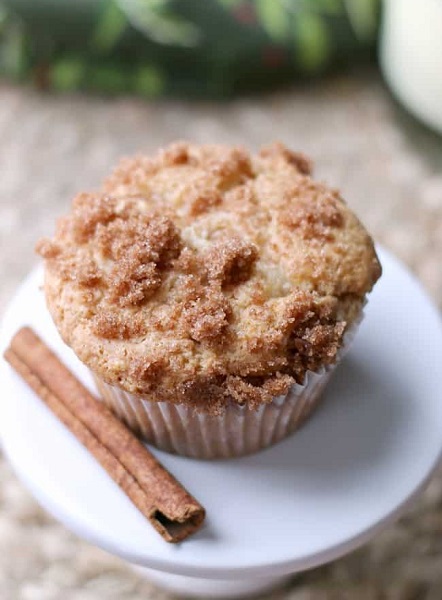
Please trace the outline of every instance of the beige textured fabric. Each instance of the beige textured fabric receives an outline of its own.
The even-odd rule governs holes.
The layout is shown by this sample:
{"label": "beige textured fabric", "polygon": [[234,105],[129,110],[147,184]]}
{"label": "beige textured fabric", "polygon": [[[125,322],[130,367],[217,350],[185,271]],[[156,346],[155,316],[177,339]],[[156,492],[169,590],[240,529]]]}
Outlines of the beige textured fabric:
{"label": "beige textured fabric", "polygon": [[[57,98],[7,86],[0,86],[0,311],[21,279],[37,261],[32,252],[33,240],[51,231],[54,215],[65,212],[70,198],[77,190],[95,186],[121,155],[154,148],[177,138],[192,138],[196,141],[244,142],[253,148],[270,139],[280,139],[291,147],[302,149],[315,159],[317,176],[341,187],[345,197],[376,238],[392,250],[414,270],[435,300],[442,306],[442,169],[442,139],[422,129],[397,109],[375,74],[350,78],[340,78],[263,98],[218,105],[181,103],[174,102],[148,105],[136,100],[74,97]],[[0,599],[13,600],[169,600],[169,596],[134,574],[119,560],[74,537],[38,507],[2,460],[0,467]],[[442,585],[442,474],[434,479],[412,512],[362,549],[345,558],[294,579],[286,589],[266,597],[276,600],[440,600]]]}

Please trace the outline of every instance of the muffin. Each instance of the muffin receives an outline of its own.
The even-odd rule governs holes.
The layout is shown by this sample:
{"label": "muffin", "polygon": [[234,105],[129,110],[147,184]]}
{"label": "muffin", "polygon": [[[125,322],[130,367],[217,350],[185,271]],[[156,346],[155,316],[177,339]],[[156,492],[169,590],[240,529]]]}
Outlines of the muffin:
{"label": "muffin", "polygon": [[310,160],[278,143],[265,146],[254,156],[241,147],[176,143],[152,157],[142,156],[123,160],[97,193],[82,193],[74,199],[71,213],[59,220],[54,238],[40,240],[36,249],[45,260],[45,292],[48,308],[63,339],[92,372],[103,401],[146,441],[163,450],[200,458],[232,457],[253,452],[277,442],[293,431],[311,414],[330,375],[348,347],[361,318],[366,296],[382,272],[370,236],[342,199],[338,191],[312,179]]}

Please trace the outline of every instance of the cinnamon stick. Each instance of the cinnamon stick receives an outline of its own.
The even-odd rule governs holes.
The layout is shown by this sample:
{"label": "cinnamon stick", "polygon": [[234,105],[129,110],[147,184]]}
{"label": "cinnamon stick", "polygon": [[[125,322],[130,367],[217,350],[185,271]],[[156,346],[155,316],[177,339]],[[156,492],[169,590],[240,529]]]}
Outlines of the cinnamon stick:
{"label": "cinnamon stick", "polygon": [[104,404],[96,399],[59,360],[55,355],[30,328],[24,327],[17,332],[5,354],[5,358],[52,411],[90,452],[167,542],[178,542],[189,536],[201,526],[205,517],[205,509],[159,462],[136,437]]}

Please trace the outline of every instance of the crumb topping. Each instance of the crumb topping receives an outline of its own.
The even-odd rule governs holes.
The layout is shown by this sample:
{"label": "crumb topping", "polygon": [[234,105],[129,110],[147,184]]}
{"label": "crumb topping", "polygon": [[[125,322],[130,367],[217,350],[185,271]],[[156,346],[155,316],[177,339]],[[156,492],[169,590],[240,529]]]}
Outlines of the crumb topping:
{"label": "crumb topping", "polygon": [[264,146],[261,150],[259,154],[262,159],[267,159],[269,163],[273,163],[277,162],[286,163],[293,166],[301,173],[305,175],[310,175],[313,167],[311,160],[307,156],[302,153],[292,151],[279,142],[277,142]]}
{"label": "crumb topping", "polygon": [[209,279],[214,280],[218,280],[222,285],[237,284],[248,279],[251,273],[252,266],[258,257],[258,250],[255,245],[247,241],[241,240],[239,237],[233,236],[220,242],[214,244],[206,254],[204,262],[207,270]]}
{"label": "crumb topping", "polygon": [[293,205],[289,201],[287,208],[281,211],[280,219],[282,224],[288,228],[294,230],[305,239],[332,240],[336,229],[341,229],[344,225],[344,218],[342,212],[339,207],[339,201],[337,196],[332,193],[326,194],[318,193],[318,189],[313,186],[304,186],[302,198],[299,202]]}
{"label": "crumb topping", "polygon": [[114,311],[105,311],[94,315],[91,321],[91,330],[98,338],[111,339],[128,340],[132,338],[136,338],[144,335],[147,331],[146,322],[145,324],[139,315],[134,315],[131,319],[125,318]]}
{"label": "crumb topping", "polygon": [[40,240],[36,249],[46,262],[45,290],[49,309],[65,341],[99,377],[130,392],[149,395],[152,400],[186,402],[216,414],[230,401],[254,408],[286,392],[294,382],[302,383],[307,370],[315,371],[334,362],[345,332],[359,313],[366,295],[380,275],[380,266],[370,237],[336,191],[314,181],[310,175],[312,166],[309,159],[278,144],[269,145],[253,156],[242,148],[176,143],[152,157],[141,156],[123,160],[97,193],[82,193],[74,200],[71,212],[59,221],[54,238]]}
{"label": "crumb topping", "polygon": [[191,339],[197,342],[215,340],[219,341],[223,334],[228,324],[228,318],[230,311],[230,306],[228,301],[221,293],[209,288],[208,298],[199,297],[185,305],[183,312],[183,325],[184,333],[188,333]]}

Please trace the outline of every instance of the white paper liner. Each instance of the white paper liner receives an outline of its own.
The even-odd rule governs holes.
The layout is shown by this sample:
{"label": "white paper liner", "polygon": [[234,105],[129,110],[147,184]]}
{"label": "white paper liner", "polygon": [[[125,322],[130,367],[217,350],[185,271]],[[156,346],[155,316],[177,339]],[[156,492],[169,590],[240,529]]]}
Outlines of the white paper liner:
{"label": "white paper liner", "polygon": [[168,402],[153,402],[142,396],[131,394],[104,382],[92,373],[102,398],[118,417],[122,420],[145,441],[164,451],[200,459],[231,458],[253,453],[280,441],[298,428],[307,419],[319,402],[321,393],[334,369],[348,350],[363,316],[362,312],[360,317],[345,334],[344,342],[339,352],[335,364],[326,367],[317,372],[307,371],[303,385],[293,384],[286,395],[277,397],[270,403],[253,410],[232,403],[228,405],[222,415],[213,416],[182,404],[178,405]]}

